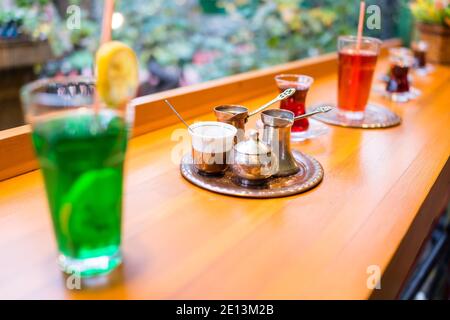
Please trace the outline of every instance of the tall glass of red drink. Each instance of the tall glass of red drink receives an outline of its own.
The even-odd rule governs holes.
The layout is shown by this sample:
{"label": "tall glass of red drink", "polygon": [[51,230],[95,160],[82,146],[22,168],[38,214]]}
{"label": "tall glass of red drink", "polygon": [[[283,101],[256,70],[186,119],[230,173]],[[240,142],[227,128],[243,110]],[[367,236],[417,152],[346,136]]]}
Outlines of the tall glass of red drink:
{"label": "tall glass of red drink", "polygon": [[[305,75],[291,74],[282,74],[276,76],[275,79],[280,92],[282,92],[289,88],[295,88],[296,92],[290,97],[280,102],[280,108],[294,112],[295,117],[296,116],[305,114],[306,109],[305,108],[306,97],[310,87],[314,81],[313,78]],[[306,118],[295,121],[291,130],[291,136],[292,140],[303,140],[308,138],[308,134],[307,131],[309,127],[309,120]]]}
{"label": "tall glass of red drink", "polygon": [[356,120],[360,120],[364,118],[364,112],[369,98],[373,76],[380,49],[381,41],[375,38],[366,37],[362,37],[360,45],[358,47],[357,37],[353,36],[341,36],[338,40],[339,63],[338,78],[338,108],[341,114],[349,119]]}

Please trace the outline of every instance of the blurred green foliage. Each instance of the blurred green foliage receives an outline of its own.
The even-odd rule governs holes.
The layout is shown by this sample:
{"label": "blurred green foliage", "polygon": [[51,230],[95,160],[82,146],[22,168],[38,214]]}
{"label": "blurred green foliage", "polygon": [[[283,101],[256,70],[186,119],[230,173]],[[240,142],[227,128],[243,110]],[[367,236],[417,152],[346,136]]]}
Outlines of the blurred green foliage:
{"label": "blurred green foliage", "polygon": [[204,12],[214,12],[210,2],[203,12],[202,7],[185,2],[182,6],[176,1],[155,0],[150,3],[138,2],[119,2],[117,9],[125,15],[126,26],[114,33],[114,37],[131,44],[139,51],[143,62],[151,56],[161,64],[167,66],[177,65],[195,71],[203,81],[285,62],[335,50],[337,35],[354,32],[356,27],[354,2],[350,1],[260,0],[216,0],[217,14],[208,14]]}
{"label": "blurred green foliage", "polygon": [[[124,15],[124,25],[113,32],[113,37],[131,45],[138,54],[143,68],[151,57],[164,67],[179,69],[189,78],[187,82],[203,81],[286,62],[335,50],[338,35],[355,33],[358,1],[340,0],[170,0],[135,1],[116,0],[116,11]],[[89,2],[81,0],[68,0],[66,4],[78,4],[83,8],[81,30],[68,30],[65,24],[66,16],[54,8],[58,1],[42,0],[38,1],[24,0],[17,0],[18,11],[26,9],[26,29],[35,37],[48,37],[56,55],[63,57],[66,68],[82,69],[91,66],[93,54],[97,47],[100,33],[101,17],[93,13],[101,13],[102,2]]]}
{"label": "blurred green foliage", "polygon": [[450,28],[450,2],[442,0],[415,0],[411,5],[412,12],[417,21],[424,23],[441,25],[445,25]]}

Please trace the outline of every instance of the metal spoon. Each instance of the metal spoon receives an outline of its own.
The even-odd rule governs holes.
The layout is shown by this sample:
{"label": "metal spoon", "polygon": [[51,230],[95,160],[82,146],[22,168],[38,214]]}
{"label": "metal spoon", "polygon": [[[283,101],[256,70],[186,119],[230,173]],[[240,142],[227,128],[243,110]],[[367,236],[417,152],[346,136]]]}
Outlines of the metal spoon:
{"label": "metal spoon", "polygon": [[327,106],[320,106],[311,112],[295,117],[293,112],[288,110],[280,109],[273,109],[262,111],[261,118],[264,124],[267,124],[273,127],[279,128],[283,128],[292,126],[295,121],[301,119],[306,118],[318,113],[328,112],[334,108]]}
{"label": "metal spoon", "polygon": [[325,113],[330,111],[334,108],[330,106],[319,106],[314,110],[308,113],[294,117],[294,121],[300,120],[301,119],[306,118],[319,113]]}
{"label": "metal spoon", "polygon": [[296,89],[292,88],[288,88],[277,96],[277,97],[267,103],[255,110],[251,112],[249,112],[248,117],[250,117],[264,110],[270,106],[275,103],[286,99],[287,98],[292,96],[296,91]]}
{"label": "metal spoon", "polygon": [[168,100],[164,100],[166,104],[170,107],[175,114],[182,122],[187,128],[191,133],[192,131],[192,130],[185,120],[182,117],[173,106]]}

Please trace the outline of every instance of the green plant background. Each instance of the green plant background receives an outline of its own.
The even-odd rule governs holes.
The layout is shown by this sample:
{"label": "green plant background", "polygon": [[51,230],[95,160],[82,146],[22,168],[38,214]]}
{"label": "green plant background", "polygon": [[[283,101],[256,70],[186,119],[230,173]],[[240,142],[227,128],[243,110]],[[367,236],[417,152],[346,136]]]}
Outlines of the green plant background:
{"label": "green plant background", "polygon": [[442,0],[415,0],[411,5],[413,14],[417,21],[424,23],[440,25],[450,27],[450,2]]}
{"label": "green plant background", "polygon": [[[359,1],[345,0],[170,0],[135,1],[117,0],[116,11],[121,12],[125,18],[124,25],[113,32],[113,37],[131,45],[137,52],[143,68],[151,57],[164,68],[178,70],[185,75],[186,83],[209,80],[250,70],[263,68],[273,65],[335,50],[337,35],[355,33],[357,23],[356,19]],[[78,0],[69,1],[31,0],[16,0],[13,13],[25,17],[25,30],[35,38],[46,37],[50,40],[55,55],[63,60],[63,68],[68,70],[92,68],[94,52],[98,45],[101,21],[101,2]],[[378,4],[383,8],[382,31],[366,30],[366,34],[384,38],[397,35],[399,10],[401,0],[368,1],[368,5]],[[68,30],[65,26],[65,8],[70,4],[77,4],[83,8],[81,30]]]}

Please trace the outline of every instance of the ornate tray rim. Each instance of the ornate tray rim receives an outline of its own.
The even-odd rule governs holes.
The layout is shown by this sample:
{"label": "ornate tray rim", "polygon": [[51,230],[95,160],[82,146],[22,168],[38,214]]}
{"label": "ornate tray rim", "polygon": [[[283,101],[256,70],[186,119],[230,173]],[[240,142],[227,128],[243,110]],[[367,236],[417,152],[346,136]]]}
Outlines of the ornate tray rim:
{"label": "ornate tray rim", "polygon": [[[188,162],[191,158],[190,154],[183,155],[180,165],[180,172],[184,179],[198,187],[219,194],[241,198],[258,199],[265,199],[287,197],[303,193],[308,191],[319,185],[322,181],[324,177],[324,171],[320,162],[313,157],[304,153],[297,151],[293,151],[293,154],[298,162],[298,157],[303,157],[309,160],[315,169],[313,176],[301,184],[282,189],[258,189],[246,188],[238,186],[236,189],[230,190],[217,185],[205,182],[199,179],[200,175],[192,175],[191,170],[185,167],[193,165]],[[253,192],[243,190],[258,191],[259,195]],[[282,178],[274,178],[277,179],[284,179]]]}

